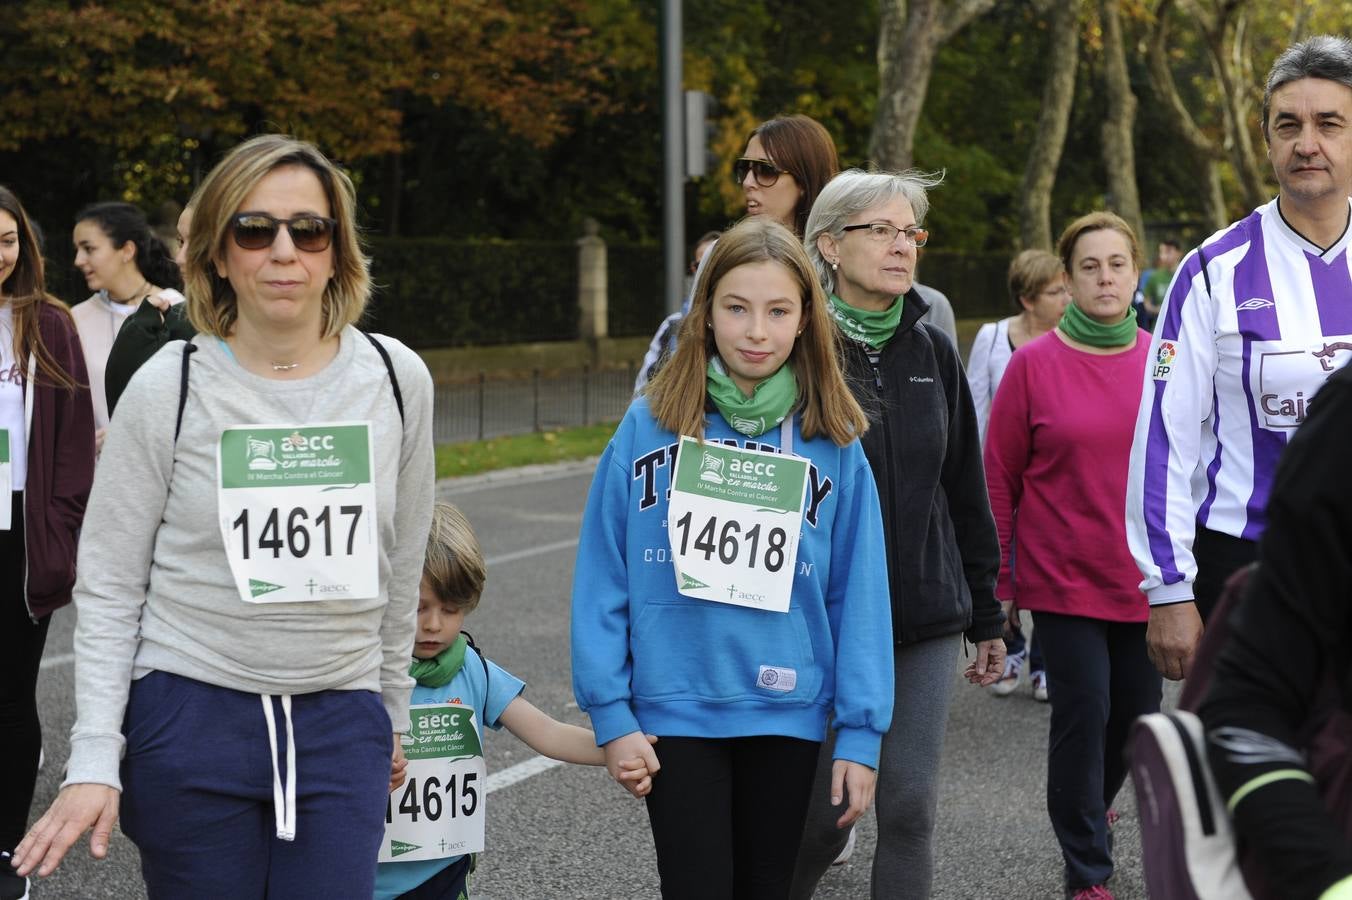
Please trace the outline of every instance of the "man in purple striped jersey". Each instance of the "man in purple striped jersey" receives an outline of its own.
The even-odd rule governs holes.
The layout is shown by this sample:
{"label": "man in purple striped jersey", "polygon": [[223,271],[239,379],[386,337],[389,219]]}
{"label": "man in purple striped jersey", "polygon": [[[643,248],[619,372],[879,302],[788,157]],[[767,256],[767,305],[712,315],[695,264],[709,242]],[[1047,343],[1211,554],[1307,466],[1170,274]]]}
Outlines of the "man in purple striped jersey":
{"label": "man in purple striped jersey", "polygon": [[1151,658],[1166,678],[1186,677],[1205,620],[1228,574],[1255,558],[1276,461],[1325,379],[1352,358],[1352,271],[1349,267],[1349,220],[1352,189],[1352,40],[1321,35],[1288,48],[1275,63],[1265,85],[1262,126],[1271,165],[1280,188],[1277,198],[1206,240],[1183,261],[1170,285],[1154,331],[1131,457],[1126,514],[1128,537],[1152,609],[1147,635]]}

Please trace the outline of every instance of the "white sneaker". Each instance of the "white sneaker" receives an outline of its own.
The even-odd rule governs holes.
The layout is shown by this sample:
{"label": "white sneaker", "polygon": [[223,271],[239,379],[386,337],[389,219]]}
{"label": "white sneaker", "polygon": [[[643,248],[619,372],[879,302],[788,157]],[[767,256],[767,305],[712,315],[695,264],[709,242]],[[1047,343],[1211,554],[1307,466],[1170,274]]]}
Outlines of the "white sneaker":
{"label": "white sneaker", "polygon": [[851,857],[856,845],[856,832],[854,826],[851,826],[849,835],[846,843],[844,847],[832,864],[833,866],[845,864]]}
{"label": "white sneaker", "polygon": [[1045,671],[1038,670],[1031,673],[1031,681],[1035,700],[1046,703],[1049,699],[1047,683],[1047,679]]}
{"label": "white sneaker", "polygon": [[1008,655],[1005,660],[1004,671],[1001,678],[996,682],[990,685],[988,689],[993,695],[1001,697],[1007,696],[1016,690],[1021,681],[1022,669],[1026,652]]}

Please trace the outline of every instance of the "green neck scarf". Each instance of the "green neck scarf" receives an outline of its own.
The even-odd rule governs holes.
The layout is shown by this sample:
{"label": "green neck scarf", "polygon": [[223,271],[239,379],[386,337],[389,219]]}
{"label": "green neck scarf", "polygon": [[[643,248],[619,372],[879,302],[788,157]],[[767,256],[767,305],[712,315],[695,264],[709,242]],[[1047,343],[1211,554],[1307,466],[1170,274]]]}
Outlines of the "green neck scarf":
{"label": "green neck scarf", "polygon": [[894,334],[900,322],[903,308],[903,297],[899,295],[887,309],[882,311],[865,310],[851,306],[833,293],[830,297],[830,310],[842,331],[851,338],[875,349],[882,349]]}
{"label": "green neck scarf", "polygon": [[446,649],[432,659],[414,659],[410,667],[409,673],[419,685],[434,688],[442,687],[449,683],[462,668],[467,646],[466,637],[462,634]]}
{"label": "green neck scarf", "polygon": [[748,436],[759,436],[779,424],[788,416],[798,397],[798,385],[791,365],[786,362],[779,370],[756,385],[751,397],[746,396],[727,373],[725,363],[716,355],[710,360],[706,372],[706,390],[718,410],[733,429]]}
{"label": "green neck scarf", "polygon": [[1067,336],[1080,343],[1099,348],[1107,348],[1127,346],[1135,341],[1137,326],[1137,314],[1135,308],[1129,308],[1125,317],[1120,321],[1111,325],[1105,325],[1089,317],[1072,302],[1067,306],[1057,327]]}

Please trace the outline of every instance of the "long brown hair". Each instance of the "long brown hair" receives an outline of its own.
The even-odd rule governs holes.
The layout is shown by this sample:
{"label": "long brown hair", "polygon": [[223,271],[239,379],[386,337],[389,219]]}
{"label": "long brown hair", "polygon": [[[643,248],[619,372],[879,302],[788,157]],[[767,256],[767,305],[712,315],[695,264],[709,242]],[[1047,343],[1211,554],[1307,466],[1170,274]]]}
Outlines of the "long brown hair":
{"label": "long brown hair", "polygon": [[802,191],[794,212],[794,233],[800,237],[804,234],[808,217],[816,198],[823,188],[841,169],[833,140],[825,127],[810,117],[800,114],[771,119],[758,126],[748,137],[748,142],[755,137],[759,138],[771,162],[793,176]]}
{"label": "long brown hair", "polygon": [[0,209],[14,217],[18,230],[19,253],[14,270],[0,287],[0,292],[12,309],[13,347],[16,363],[23,367],[25,358],[31,354],[35,360],[38,376],[66,389],[74,389],[82,385],[69,373],[64,370],[43,341],[40,328],[40,318],[43,304],[57,309],[72,322],[67,306],[46,292],[44,263],[32,225],[16,194],[0,185]]}
{"label": "long brown hair", "polygon": [[800,241],[784,226],[765,217],[748,217],[723,234],[714,247],[694,290],[691,307],[680,328],[676,352],[646,389],[654,417],[666,430],[703,440],[707,365],[717,351],[712,330],[705,324],[711,320],[714,294],[721,279],[738,266],[771,260],[783,266],[800,288],[803,329],[795,342],[787,362],[793,366],[799,386],[798,408],[802,414],[801,433],[805,439],[824,434],[840,447],[861,436],[868,427],[867,418],[845,382],[838,357],[837,329],[828,315],[826,298]]}

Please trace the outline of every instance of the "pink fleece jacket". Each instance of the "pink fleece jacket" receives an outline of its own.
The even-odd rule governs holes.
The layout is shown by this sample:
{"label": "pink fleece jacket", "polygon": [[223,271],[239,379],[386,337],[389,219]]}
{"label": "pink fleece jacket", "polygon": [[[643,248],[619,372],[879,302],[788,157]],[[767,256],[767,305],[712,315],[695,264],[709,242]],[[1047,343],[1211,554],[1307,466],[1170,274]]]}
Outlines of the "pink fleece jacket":
{"label": "pink fleece jacket", "polygon": [[1137,622],[1148,620],[1148,607],[1125,535],[1126,482],[1141,383],[1151,336],[1142,330],[1131,350],[1106,356],[1073,349],[1054,331],[1022,347],[1013,356],[993,401],[984,454],[988,490],[1001,544],[1002,560],[996,594],[1002,600],[1016,599],[1018,608],[1116,621]]}

